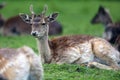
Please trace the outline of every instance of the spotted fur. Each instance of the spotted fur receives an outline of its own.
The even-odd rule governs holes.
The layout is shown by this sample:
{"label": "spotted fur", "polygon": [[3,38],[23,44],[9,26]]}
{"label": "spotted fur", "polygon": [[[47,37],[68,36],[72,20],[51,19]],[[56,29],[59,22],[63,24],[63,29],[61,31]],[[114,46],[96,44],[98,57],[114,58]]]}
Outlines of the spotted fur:
{"label": "spotted fur", "polygon": [[32,49],[26,46],[24,46],[22,47],[17,49],[5,48],[1,48],[0,51],[0,75],[4,76],[5,79],[10,80],[32,80],[34,79],[29,79],[29,77],[35,77],[34,80],[42,80],[43,76],[43,70],[41,62],[40,56],[38,57]]}
{"label": "spotted fur", "polygon": [[[25,14],[20,15],[23,20],[25,21],[32,24],[32,29],[31,34],[37,39],[38,43],[38,49],[41,54],[42,58],[42,61],[46,63],[51,63],[62,64],[66,63],[67,64],[87,64],[89,66],[93,65],[98,68],[102,69],[106,69],[108,70],[112,69],[115,70],[119,69],[119,67],[118,63],[120,60],[120,53],[115,49],[105,40],[101,38],[94,37],[85,35],[79,35],[67,36],[63,36],[49,40],[48,38],[49,26],[49,22],[54,21],[58,15],[58,13],[52,13],[51,15],[47,16],[45,16],[45,14],[47,7],[45,6],[43,11],[40,15],[39,17],[35,17],[34,14],[32,6],[30,6],[30,10],[32,14],[32,19],[29,19],[29,22],[28,21],[28,20],[26,21],[26,18],[23,16],[29,16]],[[95,61],[95,57],[96,58],[100,60],[102,60],[107,64],[103,64],[99,62]]]}

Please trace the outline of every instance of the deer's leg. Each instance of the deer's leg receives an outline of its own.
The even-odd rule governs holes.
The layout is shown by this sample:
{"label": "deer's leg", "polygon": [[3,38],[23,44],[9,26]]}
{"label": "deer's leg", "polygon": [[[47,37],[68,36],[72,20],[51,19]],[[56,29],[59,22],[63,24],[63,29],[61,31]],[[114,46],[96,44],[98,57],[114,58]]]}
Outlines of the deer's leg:
{"label": "deer's leg", "polygon": [[96,62],[89,62],[87,66],[90,67],[95,67],[101,69],[111,70],[114,69],[109,66]]}
{"label": "deer's leg", "polygon": [[[102,39],[95,39],[93,42],[92,47],[93,45],[93,51],[96,57],[97,57],[104,61],[109,65],[110,65],[111,68],[115,70],[120,69],[119,64],[118,66],[119,56],[120,56],[119,52],[112,47],[108,42]],[[105,68],[106,70],[106,67]]]}

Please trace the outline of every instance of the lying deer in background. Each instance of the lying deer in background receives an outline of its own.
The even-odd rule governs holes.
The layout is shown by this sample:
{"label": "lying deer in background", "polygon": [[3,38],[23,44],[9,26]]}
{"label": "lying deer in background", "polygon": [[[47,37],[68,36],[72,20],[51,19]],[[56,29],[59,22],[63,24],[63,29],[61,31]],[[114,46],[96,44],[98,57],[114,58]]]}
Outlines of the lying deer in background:
{"label": "lying deer in background", "polygon": [[[13,17],[12,17],[8,19],[5,23],[3,27],[3,35],[5,36],[20,35],[30,34],[31,30],[30,24],[25,23],[22,19],[21,21],[21,19],[18,15]],[[49,31],[49,35],[57,35],[62,33],[62,25],[57,21],[55,21],[49,24],[50,28]]]}
{"label": "lying deer in background", "polygon": [[0,78],[4,80],[42,80],[43,76],[43,70],[41,62],[41,57],[36,55],[34,51],[30,48],[26,46],[24,46],[22,47],[17,49],[5,48],[0,48]]}
{"label": "lying deer in background", "polygon": [[[101,38],[94,37],[85,35],[79,35],[67,36],[63,36],[50,40],[48,38],[49,26],[48,24],[53,21],[55,20],[58,15],[58,13],[54,13],[49,16],[47,16],[45,15],[47,8],[45,5],[44,9],[41,14],[37,15],[34,13],[32,5],[31,4],[30,9],[32,16],[30,16],[26,14],[20,14],[21,17],[26,23],[31,24],[32,29],[31,34],[32,35],[37,39],[38,43],[38,49],[41,54],[43,62],[48,63],[65,64],[63,63],[71,64],[75,63],[76,64],[87,64],[88,66],[92,66],[91,65],[101,69],[105,69],[109,70],[113,69],[114,70],[120,69],[118,63],[120,60],[120,53],[114,48],[105,40]],[[102,60],[107,64],[109,65],[102,64],[96,61],[95,62],[95,58]]]}
{"label": "lying deer in background", "polygon": [[120,34],[120,22],[116,22],[116,23],[113,22],[111,17],[108,11],[108,10],[101,6],[100,6],[97,13],[96,14],[91,21],[92,24],[102,23],[104,25],[105,29],[103,36],[103,37],[111,43],[114,44],[118,35]]}

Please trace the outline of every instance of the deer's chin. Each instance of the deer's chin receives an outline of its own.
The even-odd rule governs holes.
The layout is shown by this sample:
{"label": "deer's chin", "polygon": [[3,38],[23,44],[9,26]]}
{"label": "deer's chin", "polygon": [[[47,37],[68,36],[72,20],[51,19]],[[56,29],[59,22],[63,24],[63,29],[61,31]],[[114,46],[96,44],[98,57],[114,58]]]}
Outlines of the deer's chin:
{"label": "deer's chin", "polygon": [[38,35],[34,37],[37,38],[41,39],[45,36],[41,35]]}

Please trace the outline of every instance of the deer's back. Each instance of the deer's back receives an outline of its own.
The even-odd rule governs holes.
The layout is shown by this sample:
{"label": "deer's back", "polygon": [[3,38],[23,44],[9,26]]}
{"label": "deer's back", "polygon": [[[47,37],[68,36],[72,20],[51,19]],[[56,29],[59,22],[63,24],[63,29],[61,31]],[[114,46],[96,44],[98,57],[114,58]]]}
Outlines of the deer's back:
{"label": "deer's back", "polygon": [[7,78],[9,80],[19,80],[24,79],[22,80],[27,80],[28,75],[29,77],[30,65],[30,59],[33,53],[32,53],[29,51],[26,50],[30,50],[30,49],[24,46],[25,47],[17,48],[19,49],[14,49],[8,48],[0,49],[0,74],[1,74]]}
{"label": "deer's back", "polygon": [[[83,45],[87,46],[87,44],[89,45],[89,41],[95,37],[84,35],[74,35],[72,36],[68,36],[60,37],[53,39],[50,41],[49,42],[50,47],[53,54],[53,57],[57,57],[58,55],[62,55],[63,54],[64,56],[63,52],[64,54],[64,51],[69,51],[73,48],[77,50],[78,50],[78,52],[80,51],[79,48],[81,49]],[[79,55],[81,53],[77,54]],[[88,46],[89,47],[91,46]]]}

